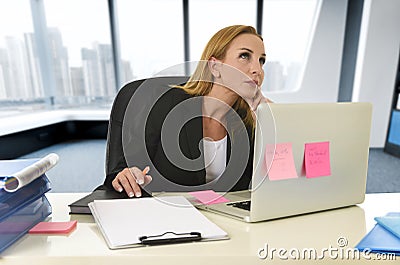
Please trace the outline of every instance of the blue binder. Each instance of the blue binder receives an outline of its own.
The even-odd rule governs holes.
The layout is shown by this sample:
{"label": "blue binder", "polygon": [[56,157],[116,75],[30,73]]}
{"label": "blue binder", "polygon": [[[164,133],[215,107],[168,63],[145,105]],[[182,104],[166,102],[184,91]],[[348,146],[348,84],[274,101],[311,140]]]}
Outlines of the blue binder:
{"label": "blue binder", "polygon": [[23,187],[15,192],[9,193],[4,190],[0,190],[0,219],[1,219],[13,214],[39,198],[51,189],[49,180],[44,174],[42,176],[36,179],[27,185]]}
{"label": "blue binder", "polygon": [[[44,193],[48,192],[51,188],[50,183],[47,177],[43,173],[43,175],[33,181],[27,185],[16,191],[11,193],[7,192],[0,186],[0,219],[6,218],[7,216],[11,215],[20,209],[26,206],[41,197]],[[6,178],[23,169],[31,165],[40,160],[41,159],[15,159],[13,160],[0,160],[0,184],[5,181]]]}
{"label": "blue binder", "polygon": [[50,205],[46,197],[42,196],[26,206],[21,208],[17,211],[12,214],[5,217],[2,216],[0,219],[0,253],[3,251],[28,232],[33,226],[42,221],[51,214],[52,210]]}
{"label": "blue binder", "polygon": [[0,160],[0,180],[3,180],[4,178],[8,177],[17,172],[25,168],[26,167],[31,165],[40,160],[41,159],[16,159],[12,160]]}

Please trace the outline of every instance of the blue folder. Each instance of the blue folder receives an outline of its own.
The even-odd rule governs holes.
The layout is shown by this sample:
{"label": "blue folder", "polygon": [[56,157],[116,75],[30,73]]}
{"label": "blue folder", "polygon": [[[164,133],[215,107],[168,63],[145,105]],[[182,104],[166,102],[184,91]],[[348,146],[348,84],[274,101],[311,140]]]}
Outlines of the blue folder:
{"label": "blue folder", "polygon": [[17,211],[5,218],[2,217],[0,223],[0,253],[3,251],[24,235],[34,226],[38,223],[42,221],[51,214],[52,210],[50,205],[46,197],[42,196],[26,206],[21,208]]}
{"label": "blue folder", "polygon": [[379,217],[375,217],[374,220],[378,222],[377,223],[392,233],[399,238],[400,238],[400,213],[390,213],[385,216]]}
{"label": "blue folder", "polygon": [[372,230],[357,244],[356,248],[362,251],[369,248],[371,252],[380,253],[393,253],[396,255],[400,255],[400,239],[392,233],[377,223]]}

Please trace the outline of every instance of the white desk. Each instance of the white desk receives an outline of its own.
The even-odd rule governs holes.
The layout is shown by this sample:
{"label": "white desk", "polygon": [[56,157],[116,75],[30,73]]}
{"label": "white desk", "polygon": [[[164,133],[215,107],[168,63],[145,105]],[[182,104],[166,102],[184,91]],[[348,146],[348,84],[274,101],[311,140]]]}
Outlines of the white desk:
{"label": "white desk", "polygon": [[40,127],[58,123],[66,121],[108,121],[110,114],[111,108],[104,109],[98,108],[100,109],[69,109],[47,110],[43,110],[39,111],[10,113],[10,115],[7,115],[7,111],[3,111],[0,117],[0,136],[11,134]]}
{"label": "white desk", "polygon": [[[288,251],[294,248],[301,250],[308,248],[314,248],[319,251],[330,246],[338,248],[337,241],[339,237],[345,237],[348,242],[348,247],[354,247],[361,239],[374,225],[373,217],[384,215],[388,212],[393,211],[400,212],[400,193],[394,194],[368,194],[364,203],[357,206],[271,221],[252,224],[248,224],[211,213],[203,212],[207,217],[229,233],[231,240],[208,242],[203,242],[114,250],[109,250],[91,216],[75,215],[69,216],[68,204],[85,195],[81,193],[75,194],[64,194],[50,193],[46,195],[53,208],[52,220],[59,221],[78,220],[77,229],[67,236],[26,235],[13,245],[3,252],[0,258],[0,265],[23,264],[35,265],[54,264],[58,265],[67,264],[114,264],[118,265],[127,264],[222,264],[294,264],[340,264],[398,264],[400,257],[395,261],[367,260],[363,258],[346,260],[330,258],[326,253],[323,260],[305,259],[294,259],[282,260],[275,254],[274,258],[260,259],[257,254],[259,249],[267,243],[269,248],[284,248]],[[371,259],[375,259],[376,255],[371,255]]]}

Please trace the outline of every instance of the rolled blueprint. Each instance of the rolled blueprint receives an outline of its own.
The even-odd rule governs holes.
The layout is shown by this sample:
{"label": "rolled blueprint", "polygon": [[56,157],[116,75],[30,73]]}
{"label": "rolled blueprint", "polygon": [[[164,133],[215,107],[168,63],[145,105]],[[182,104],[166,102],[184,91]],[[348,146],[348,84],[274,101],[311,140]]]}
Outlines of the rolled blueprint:
{"label": "rolled blueprint", "polygon": [[25,167],[25,168],[6,178],[4,185],[4,190],[8,192],[14,192],[31,182],[45,173],[52,168],[58,163],[59,157],[56,153],[51,153],[38,161],[29,166]]}

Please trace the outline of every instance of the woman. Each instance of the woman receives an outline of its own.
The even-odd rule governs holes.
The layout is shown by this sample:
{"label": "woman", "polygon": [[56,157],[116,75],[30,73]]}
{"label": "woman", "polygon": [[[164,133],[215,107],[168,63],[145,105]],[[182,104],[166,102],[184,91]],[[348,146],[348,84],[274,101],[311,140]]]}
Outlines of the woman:
{"label": "woman", "polygon": [[[179,191],[196,189],[233,190],[247,189],[251,178],[252,170],[252,151],[254,124],[254,111],[260,102],[268,101],[262,94],[260,88],[264,78],[265,49],[262,38],[252,26],[235,25],[221,29],[210,40],[205,48],[195,71],[186,84],[172,88],[159,99],[146,119],[145,145],[147,150],[141,150],[149,157],[148,162],[153,166],[144,168],[144,164],[139,152],[126,159],[127,163],[123,169],[107,175],[105,185],[120,192],[125,191],[129,197],[140,197],[145,186],[147,190],[157,179],[158,189]],[[147,174],[151,167],[153,178]],[[171,133],[162,134],[163,128],[170,127],[164,130]],[[172,183],[176,185],[169,188],[165,186]]]}

